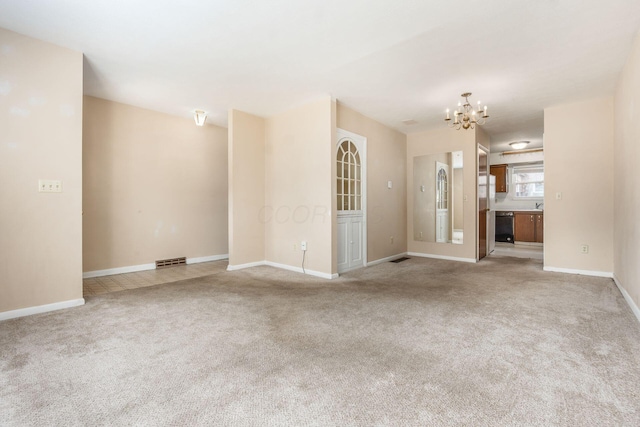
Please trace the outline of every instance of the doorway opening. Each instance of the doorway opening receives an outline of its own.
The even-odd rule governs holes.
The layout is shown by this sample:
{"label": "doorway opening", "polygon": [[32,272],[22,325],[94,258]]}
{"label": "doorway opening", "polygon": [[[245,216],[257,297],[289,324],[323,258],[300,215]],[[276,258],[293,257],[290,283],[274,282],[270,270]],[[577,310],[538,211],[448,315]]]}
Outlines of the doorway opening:
{"label": "doorway opening", "polygon": [[489,215],[488,217],[489,208],[488,204],[489,196],[489,178],[488,155],[489,151],[478,144],[478,177],[477,181],[478,205],[478,222],[477,226],[478,234],[477,261],[482,259],[489,253],[489,240],[487,235]]}

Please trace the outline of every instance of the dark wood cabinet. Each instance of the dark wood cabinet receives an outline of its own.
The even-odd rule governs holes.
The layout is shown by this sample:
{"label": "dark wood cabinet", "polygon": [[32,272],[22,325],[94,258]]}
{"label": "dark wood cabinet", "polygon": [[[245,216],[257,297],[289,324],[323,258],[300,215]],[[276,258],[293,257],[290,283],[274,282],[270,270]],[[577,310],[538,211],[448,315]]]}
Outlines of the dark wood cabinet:
{"label": "dark wood cabinet", "polygon": [[506,163],[499,165],[490,165],[490,174],[496,176],[496,193],[508,193],[507,167]]}
{"label": "dark wood cabinet", "polygon": [[544,225],[543,214],[535,212],[514,212],[514,241],[519,242],[532,242],[543,243]]}
{"label": "dark wood cabinet", "polygon": [[543,214],[536,214],[536,242],[541,243],[543,243],[544,227]]}

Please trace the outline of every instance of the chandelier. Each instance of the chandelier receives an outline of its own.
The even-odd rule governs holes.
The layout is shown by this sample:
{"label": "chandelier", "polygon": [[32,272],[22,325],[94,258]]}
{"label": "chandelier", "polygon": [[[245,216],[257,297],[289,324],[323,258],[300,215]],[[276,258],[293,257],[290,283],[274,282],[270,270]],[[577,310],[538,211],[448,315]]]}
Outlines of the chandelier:
{"label": "chandelier", "polygon": [[477,101],[477,110],[474,109],[469,102],[468,97],[472,95],[469,91],[460,95],[465,99],[465,103],[463,105],[460,101],[457,108],[453,112],[454,117],[451,123],[450,110],[446,109],[446,116],[445,120],[450,128],[456,128],[456,130],[465,129],[474,129],[476,125],[484,125],[488,117],[487,112],[487,106],[485,105],[483,110],[481,107],[481,102]]}

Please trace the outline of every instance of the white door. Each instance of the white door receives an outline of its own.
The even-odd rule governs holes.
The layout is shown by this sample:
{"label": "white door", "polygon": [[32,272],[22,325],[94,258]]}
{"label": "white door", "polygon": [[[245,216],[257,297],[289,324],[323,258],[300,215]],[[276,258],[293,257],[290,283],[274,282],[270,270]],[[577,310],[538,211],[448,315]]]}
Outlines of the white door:
{"label": "white door", "polygon": [[449,166],[440,162],[436,162],[436,216],[436,242],[450,242],[449,223]]}
{"label": "white door", "polygon": [[336,193],[337,201],[337,220],[338,258],[338,272],[340,273],[362,267],[366,265],[366,138],[343,130],[338,128],[337,134],[336,171],[337,187]]}

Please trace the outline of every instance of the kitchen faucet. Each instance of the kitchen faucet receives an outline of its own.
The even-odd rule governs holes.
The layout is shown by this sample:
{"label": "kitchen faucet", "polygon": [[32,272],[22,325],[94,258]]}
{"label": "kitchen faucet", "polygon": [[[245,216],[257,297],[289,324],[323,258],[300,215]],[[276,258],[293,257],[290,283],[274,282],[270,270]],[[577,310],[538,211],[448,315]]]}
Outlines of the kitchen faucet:
{"label": "kitchen faucet", "polygon": [[541,206],[542,208],[544,202],[539,202],[541,203],[536,203],[535,205],[535,209],[541,209]]}

